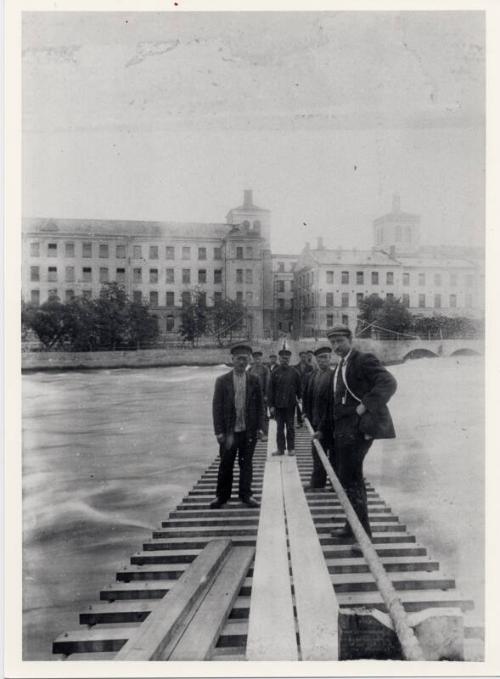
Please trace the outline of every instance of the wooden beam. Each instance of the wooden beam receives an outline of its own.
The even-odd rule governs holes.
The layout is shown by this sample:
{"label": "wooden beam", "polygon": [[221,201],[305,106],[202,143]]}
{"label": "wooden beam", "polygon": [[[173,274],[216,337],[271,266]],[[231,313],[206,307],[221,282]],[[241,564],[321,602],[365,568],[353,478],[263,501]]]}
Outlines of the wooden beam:
{"label": "wooden beam", "polygon": [[138,660],[162,660],[169,652],[169,646],[176,643],[183,625],[191,618],[211,584],[215,576],[231,547],[231,541],[227,539],[213,541],[209,543],[200,555],[183,574],[175,587],[170,590],[126,643],[117,654],[115,659],[131,661]]}
{"label": "wooden beam", "polygon": [[295,459],[285,458],[282,469],[284,500],[288,531],[288,536],[300,642],[301,660],[338,660],[339,645],[338,624],[339,607],[317,533],[304,494]]}
{"label": "wooden beam", "polygon": [[254,547],[237,547],[232,550],[217,576],[213,584],[180,640],[170,655],[168,660],[206,660],[211,659],[212,653],[222,630],[237,598],[242,584],[246,576],[255,553]]}
{"label": "wooden beam", "polygon": [[[283,457],[269,457],[266,464],[263,487],[259,528],[251,597],[246,656],[248,660],[298,660],[298,654],[289,569],[284,508],[283,504],[281,471]],[[271,419],[269,429],[269,440],[268,453],[274,448],[276,425],[275,421]]]}

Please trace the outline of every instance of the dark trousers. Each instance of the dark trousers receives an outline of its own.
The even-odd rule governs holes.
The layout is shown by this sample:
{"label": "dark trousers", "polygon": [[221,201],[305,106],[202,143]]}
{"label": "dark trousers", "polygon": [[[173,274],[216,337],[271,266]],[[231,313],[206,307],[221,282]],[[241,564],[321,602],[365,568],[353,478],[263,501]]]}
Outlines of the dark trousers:
{"label": "dark trousers", "polygon": [[[327,476],[325,469],[321,461],[314,445],[312,442],[311,447],[311,451],[313,463],[313,468],[310,480],[310,485],[314,488],[323,488],[326,486]],[[336,474],[337,472],[333,451],[329,450],[324,450]]]}
{"label": "dark trousers", "polygon": [[371,538],[371,529],[369,523],[367,497],[363,472],[363,461],[374,439],[366,440],[358,428],[359,417],[355,416],[351,418],[346,418],[347,422],[340,420],[335,422],[334,441],[334,455],[337,468],[336,472],[343,487],[365,531]]}
{"label": "dark trousers", "polygon": [[303,421],[302,412],[300,407],[297,403],[296,410],[297,424],[302,425],[303,423]]}
{"label": "dark trousers", "polygon": [[286,446],[288,450],[293,450],[295,447],[295,438],[294,419],[295,405],[293,405],[288,407],[275,409],[277,426],[277,447],[278,451],[284,452],[285,448],[285,426],[286,428]]}
{"label": "dark trousers", "polygon": [[240,472],[239,479],[239,497],[242,499],[248,499],[252,494],[251,488],[252,482],[252,460],[256,442],[256,438],[247,438],[246,432],[234,432],[232,439],[227,440],[221,445],[219,450],[220,458],[216,496],[226,503],[231,497],[233,477],[233,471],[236,455],[238,455],[238,460]]}

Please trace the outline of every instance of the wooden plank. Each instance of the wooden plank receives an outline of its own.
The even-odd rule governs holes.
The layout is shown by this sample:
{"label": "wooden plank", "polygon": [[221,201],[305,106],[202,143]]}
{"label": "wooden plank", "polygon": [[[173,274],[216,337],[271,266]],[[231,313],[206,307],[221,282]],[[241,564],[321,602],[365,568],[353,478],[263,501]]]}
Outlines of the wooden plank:
{"label": "wooden plank", "polygon": [[245,578],[255,553],[255,549],[248,547],[235,547],[231,552],[212,586],[168,660],[203,660],[210,659],[218,639],[240,590],[241,585]]}
{"label": "wooden plank", "polygon": [[297,469],[296,460],[287,457],[283,462],[282,471],[284,500],[287,523],[291,562],[302,660],[338,660],[339,645],[338,617],[339,608],[313,520],[309,511]]}
{"label": "wooden plank", "polygon": [[[281,476],[282,458],[269,456],[267,462],[265,471],[253,582],[246,654],[248,660],[298,660],[298,653],[290,582]],[[271,452],[274,446],[276,427],[275,421],[271,419],[269,429],[268,452]]]}
{"label": "wooden plank", "polygon": [[141,625],[137,632],[132,636],[117,654],[116,660],[162,660],[165,654],[169,653],[169,645],[176,642],[181,627],[192,616],[200,602],[200,598],[206,593],[222,563],[231,548],[231,540],[218,540],[210,542],[200,555],[181,576],[176,587],[172,588],[158,604],[155,609]]}
{"label": "wooden plank", "polygon": [[52,652],[55,654],[61,654],[68,655],[73,653],[104,652],[117,651],[125,645],[128,639],[136,633],[136,628],[131,627],[119,628],[96,629],[85,629],[65,632],[57,637],[53,644]]}

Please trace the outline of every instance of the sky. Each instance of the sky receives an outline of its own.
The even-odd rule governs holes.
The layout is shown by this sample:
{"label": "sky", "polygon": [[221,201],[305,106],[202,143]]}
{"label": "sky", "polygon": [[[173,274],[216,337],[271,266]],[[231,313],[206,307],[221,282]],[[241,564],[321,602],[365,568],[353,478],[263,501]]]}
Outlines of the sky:
{"label": "sky", "polygon": [[223,222],[228,211],[242,203],[243,189],[253,189],[255,203],[272,211],[272,250],[283,253],[300,252],[305,242],[323,236],[326,246],[370,248],[373,244],[372,221],[390,210],[393,193],[399,193],[403,210],[421,215],[422,243],[484,245],[484,18],[481,12],[342,12],[169,12],[159,13],[49,12],[25,13],[23,25],[23,215],[29,217],[123,219]]}

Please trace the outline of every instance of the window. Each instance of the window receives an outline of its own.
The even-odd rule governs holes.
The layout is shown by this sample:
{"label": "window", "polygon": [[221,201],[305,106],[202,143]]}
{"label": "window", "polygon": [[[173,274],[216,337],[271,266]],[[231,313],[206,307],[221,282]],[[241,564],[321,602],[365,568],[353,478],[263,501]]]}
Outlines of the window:
{"label": "window", "polygon": [[425,273],[419,273],[418,276],[418,285],[421,286],[425,286],[426,282],[426,277]]}
{"label": "window", "polygon": [[328,328],[334,327],[333,326],[333,322],[334,318],[333,314],[327,314],[326,317],[326,323]]}
{"label": "window", "polygon": [[151,268],[149,271],[149,282],[152,283],[158,283],[158,269],[156,268]]}
{"label": "window", "polygon": [[214,259],[217,260],[221,260],[222,258],[222,248],[218,247],[215,247],[214,250]]}
{"label": "window", "polygon": [[90,300],[92,297],[92,291],[87,289],[83,290],[82,291],[82,295],[83,299],[88,300]]}
{"label": "window", "polygon": [[199,247],[198,250],[198,260],[206,260],[207,258],[207,254],[206,247]]}
{"label": "window", "polygon": [[82,256],[85,258],[91,258],[92,256],[92,243],[90,242],[83,242],[82,245]]}
{"label": "window", "polygon": [[326,283],[329,284],[333,284],[334,282],[334,272],[332,271],[326,271]]}
{"label": "window", "polygon": [[281,273],[285,272],[285,266],[284,262],[278,262],[278,272],[282,272]]}
{"label": "window", "polygon": [[109,269],[106,267],[101,267],[99,270],[99,282],[101,283],[108,282],[109,280]]}
{"label": "window", "polygon": [[452,273],[451,275],[450,273],[450,286],[455,287],[457,286],[458,281],[458,277],[456,273]]}
{"label": "window", "polygon": [[116,271],[116,282],[120,284],[125,284],[126,281],[125,276],[125,268],[117,268]]}
{"label": "window", "polygon": [[403,286],[409,286],[410,284],[410,275],[408,272],[404,272],[403,275]]}
{"label": "window", "polygon": [[379,272],[375,271],[372,271],[371,274],[371,281],[372,285],[378,285],[379,283]]}
{"label": "window", "polygon": [[247,291],[246,294],[246,304],[248,305],[252,305],[253,303],[253,292],[251,291]]}
{"label": "window", "polygon": [[75,279],[75,268],[72,266],[66,266],[65,271],[65,278],[66,282],[73,282]]}
{"label": "window", "polygon": [[411,228],[410,226],[406,226],[405,229],[405,241],[409,243],[410,241],[411,243]]}
{"label": "window", "polygon": [[237,291],[236,294],[236,301],[241,304],[243,303],[243,295],[242,291]]}
{"label": "window", "polygon": [[243,283],[243,270],[241,269],[237,269],[236,272],[236,283]]}
{"label": "window", "polygon": [[166,246],[166,259],[169,260],[174,260],[175,258],[175,248],[172,246]]}
{"label": "window", "polygon": [[472,307],[472,295],[468,294],[466,294],[465,297],[465,306],[469,308]]}
{"label": "window", "polygon": [[30,245],[30,256],[35,257],[39,257],[40,255],[40,246],[39,242],[31,242]]}
{"label": "window", "polygon": [[216,292],[214,292],[214,294],[213,298],[214,304],[218,304],[222,302],[222,292],[218,291]]}
{"label": "window", "polygon": [[392,293],[387,293],[386,296],[386,301],[390,302],[394,301],[394,294]]}
{"label": "window", "polygon": [[116,246],[116,258],[123,259],[121,258],[126,258],[126,246],[121,244]]}
{"label": "window", "polygon": [[166,283],[173,283],[175,282],[175,278],[174,269],[172,268],[167,268],[166,271]]}
{"label": "window", "polygon": [[83,281],[86,282],[90,282],[92,279],[92,271],[91,267],[83,267],[82,271],[83,275]]}
{"label": "window", "polygon": [[133,248],[133,259],[141,259],[142,257],[142,246],[140,245],[134,245]]}
{"label": "window", "polygon": [[32,290],[31,291],[30,296],[30,300],[33,305],[38,306],[40,302],[40,291],[36,289]]}
{"label": "window", "polygon": [[334,296],[332,292],[327,292],[326,295],[326,306],[329,307],[333,307],[334,305]]}
{"label": "window", "polygon": [[253,257],[253,247],[249,246],[247,246],[245,250],[245,254],[246,258],[252,259]]}
{"label": "window", "polygon": [[456,308],[457,304],[457,295],[455,294],[451,294],[449,300],[449,306],[452,308]]}
{"label": "window", "polygon": [[109,249],[108,244],[99,244],[99,257],[102,258],[108,258],[109,256]]}
{"label": "window", "polygon": [[184,291],[181,296],[182,306],[189,306],[191,303],[191,293],[188,291]]}
{"label": "window", "polygon": [[56,257],[57,255],[57,243],[48,243],[47,249],[47,253],[49,257]]}
{"label": "window", "polygon": [[222,270],[218,269],[216,270],[214,270],[214,284],[221,284],[222,282]]}
{"label": "window", "polygon": [[344,307],[348,307],[349,305],[349,293],[342,293],[341,300],[341,306]]}
{"label": "window", "polygon": [[441,308],[441,294],[435,294],[434,297],[434,307],[437,308]]}
{"label": "window", "polygon": [[245,282],[248,284],[252,284],[253,282],[253,270],[251,269],[246,269],[245,274]]}
{"label": "window", "polygon": [[202,269],[198,270],[198,283],[201,284],[206,284],[207,282],[207,273],[205,269]]}
{"label": "window", "polygon": [[349,282],[349,272],[347,271],[342,271],[341,276],[341,283],[344,284],[348,284]]}
{"label": "window", "polygon": [[198,302],[200,306],[206,307],[206,302],[207,298],[206,296],[206,292],[199,292],[198,295]]}
{"label": "window", "polygon": [[243,259],[243,247],[236,247],[236,258],[239,259]]}
{"label": "window", "polygon": [[349,319],[348,315],[344,314],[342,316],[342,321],[341,321],[343,325],[349,326]]}
{"label": "window", "polygon": [[278,308],[283,309],[284,309],[285,305],[285,301],[284,298],[278,298]]}
{"label": "window", "polygon": [[142,268],[134,268],[133,271],[133,282],[136,283],[141,283],[142,281]]}
{"label": "window", "polygon": [[70,289],[66,289],[65,292],[65,302],[68,303],[69,303],[73,300],[74,296],[74,290]]}
{"label": "window", "polygon": [[158,259],[159,257],[158,246],[149,246],[149,259]]}
{"label": "window", "polygon": [[142,302],[142,291],[138,290],[134,290],[133,293],[133,302],[137,304],[141,304]]}
{"label": "window", "polygon": [[426,298],[425,294],[419,294],[418,299],[418,304],[419,308],[425,308],[426,304]]}
{"label": "window", "polygon": [[182,259],[185,260],[189,260],[191,256],[191,248],[188,246],[183,246],[182,249]]}
{"label": "window", "polygon": [[364,283],[364,272],[362,271],[357,271],[356,274],[356,284],[359,285],[363,285]]}
{"label": "window", "polygon": [[174,330],[175,324],[174,316],[170,315],[166,317],[166,330],[167,332],[171,332]]}
{"label": "window", "polygon": [[157,307],[158,305],[158,292],[156,291],[150,291],[149,298],[149,302],[151,306]]}
{"label": "window", "polygon": [[166,306],[169,307],[173,307],[175,303],[175,296],[173,291],[167,291],[166,294]]}
{"label": "window", "polygon": [[434,276],[434,284],[437,286],[441,286],[442,282],[442,277],[440,273],[435,273]]}
{"label": "window", "polygon": [[410,305],[410,297],[408,293],[403,293],[402,298],[402,303],[405,307],[409,307]]}
{"label": "window", "polygon": [[364,295],[363,293],[357,293],[356,296],[356,303],[359,308],[360,303],[363,301]]}
{"label": "window", "polygon": [[249,228],[250,226],[250,222],[248,220],[244,220],[242,224],[244,226],[242,227]]}
{"label": "window", "polygon": [[189,284],[191,281],[191,275],[190,277],[191,270],[189,269],[182,269],[182,283],[187,284]]}
{"label": "window", "polygon": [[40,270],[39,266],[31,266],[30,269],[30,281],[40,281]]}
{"label": "window", "polygon": [[468,288],[472,288],[474,280],[472,275],[466,275],[465,280],[467,289]]}
{"label": "window", "polygon": [[394,283],[394,273],[392,272],[386,272],[386,284],[389,285],[393,285]]}
{"label": "window", "polygon": [[280,293],[284,293],[285,291],[285,282],[281,280],[278,280],[277,283],[277,292]]}
{"label": "window", "polygon": [[57,267],[48,267],[48,280],[49,282],[53,282],[57,281]]}
{"label": "window", "polygon": [[65,245],[65,256],[68,257],[74,257],[75,255],[75,247],[73,242],[66,242]]}

